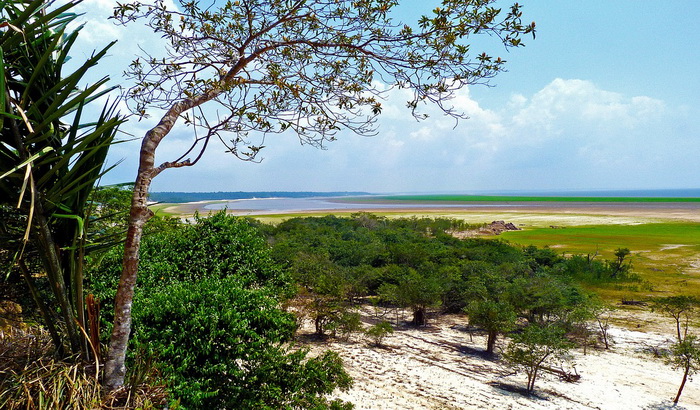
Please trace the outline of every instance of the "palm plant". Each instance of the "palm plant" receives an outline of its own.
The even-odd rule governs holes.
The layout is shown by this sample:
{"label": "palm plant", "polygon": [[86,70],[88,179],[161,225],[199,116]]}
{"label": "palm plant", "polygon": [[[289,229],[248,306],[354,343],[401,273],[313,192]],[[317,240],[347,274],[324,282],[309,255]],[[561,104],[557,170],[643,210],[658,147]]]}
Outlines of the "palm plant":
{"label": "palm plant", "polygon": [[[98,117],[92,121],[84,121],[82,117],[86,106],[112,89],[103,87],[109,78],[104,77],[84,88],[78,87],[87,71],[98,63],[113,43],[95,53],[72,72],[64,73],[69,53],[77,38],[80,28],[69,32],[68,25],[78,16],[69,11],[82,0],[74,0],[58,3],[42,0],[0,0],[0,58],[3,68],[0,72],[0,206],[17,208],[14,222],[0,224],[0,235],[4,235],[7,250],[11,250],[13,266],[21,272],[59,353],[79,354],[86,360],[91,354],[90,341],[87,337],[83,289],[83,262],[86,253],[109,244],[105,239],[86,234],[89,209],[88,196],[105,170],[106,155],[124,118],[117,114],[115,103],[106,103]],[[33,254],[40,263],[39,273],[31,265]],[[49,290],[42,293],[41,281],[46,281]],[[16,219],[18,215],[22,221],[20,230]]]}

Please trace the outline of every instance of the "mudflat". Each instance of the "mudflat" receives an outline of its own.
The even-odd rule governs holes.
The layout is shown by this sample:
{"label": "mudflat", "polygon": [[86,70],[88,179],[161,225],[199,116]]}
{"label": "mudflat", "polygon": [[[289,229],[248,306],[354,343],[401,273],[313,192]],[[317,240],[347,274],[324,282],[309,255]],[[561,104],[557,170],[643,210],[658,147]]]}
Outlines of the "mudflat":
{"label": "mudflat", "polygon": [[[525,202],[431,203],[383,201],[379,203],[354,203],[345,199],[342,204],[354,204],[353,208],[346,208],[329,201],[324,206],[311,209],[228,209],[227,213],[248,216],[270,216],[322,214],[347,214],[362,211],[385,215],[410,216],[452,217],[477,222],[489,222],[494,219],[539,220],[555,223],[565,222],[570,224],[641,223],[664,220],[675,221],[700,222],[700,203],[696,202],[681,203],[615,202]],[[162,204],[157,207],[163,213],[180,217],[190,217],[196,212],[204,216],[213,211],[210,207],[223,201],[201,201],[181,204]]]}

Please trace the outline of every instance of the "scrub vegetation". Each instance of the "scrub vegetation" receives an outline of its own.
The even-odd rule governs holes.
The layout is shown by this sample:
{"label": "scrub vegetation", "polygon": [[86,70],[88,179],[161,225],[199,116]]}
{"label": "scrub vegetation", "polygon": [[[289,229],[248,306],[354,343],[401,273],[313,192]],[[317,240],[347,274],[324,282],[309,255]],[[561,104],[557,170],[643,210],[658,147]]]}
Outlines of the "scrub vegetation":
{"label": "scrub vegetation", "polygon": [[[218,213],[207,218],[197,217],[190,223],[159,217],[152,219],[141,249],[142,268],[134,304],[134,353],[129,356],[129,385],[145,382],[153,386],[149,398],[139,398],[140,403],[165,403],[182,408],[241,406],[245,408],[285,407],[350,408],[351,403],[328,400],[325,395],[352,384],[339,356],[331,351],[312,354],[294,339],[301,321],[308,320],[314,324],[316,341],[334,338],[350,343],[363,333],[369,349],[387,349],[386,338],[402,326],[427,327],[438,314],[467,313],[471,330],[486,334],[483,354],[502,361],[524,375],[522,392],[535,395],[537,376],[549,371],[576,346],[609,348],[605,332],[607,305],[587,288],[599,289],[608,286],[630,286],[641,283],[629,263],[630,251],[621,246],[607,256],[582,254],[564,256],[557,249],[523,246],[492,238],[456,239],[452,233],[479,227],[456,219],[415,217],[391,218],[361,212],[348,216],[296,217],[274,225]],[[121,249],[116,247],[89,260],[86,288],[100,300],[102,344],[106,343],[111,321],[111,303],[121,264]],[[658,300],[658,310],[677,316],[686,342],[669,351],[668,362],[682,370],[685,379],[695,371],[694,340],[683,315],[691,311],[695,299],[685,298],[692,302],[677,314],[673,300]],[[29,374],[18,372],[4,395],[5,403],[22,403],[22,387]],[[123,198],[110,202],[110,210],[127,209],[128,199],[119,187],[95,191],[95,198]],[[360,309],[369,306],[387,312],[393,323],[378,321],[371,327],[360,321]],[[87,400],[97,400],[94,391],[100,386],[83,377]],[[123,218],[117,213],[99,229],[119,226]],[[68,370],[51,370],[53,375],[69,374]]]}

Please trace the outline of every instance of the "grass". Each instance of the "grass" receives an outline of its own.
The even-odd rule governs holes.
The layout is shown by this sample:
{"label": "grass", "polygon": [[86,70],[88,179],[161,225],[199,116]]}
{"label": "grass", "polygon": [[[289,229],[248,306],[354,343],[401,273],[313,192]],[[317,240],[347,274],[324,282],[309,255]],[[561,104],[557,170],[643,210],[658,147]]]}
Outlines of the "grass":
{"label": "grass", "polygon": [[[95,376],[95,365],[77,360],[58,360],[55,356],[51,339],[45,330],[36,326],[24,326],[28,329],[11,328],[0,330],[0,408],[9,410],[39,409],[123,409],[136,408],[145,410],[162,408],[168,402],[165,387],[159,382],[155,369],[149,368],[150,373],[130,389],[124,389],[105,395],[99,382]],[[134,367],[138,367],[139,362],[138,358]]]}
{"label": "grass", "polygon": [[696,197],[675,198],[669,197],[587,197],[565,196],[504,196],[482,195],[402,195],[398,196],[383,196],[370,199],[364,198],[357,198],[363,202],[394,201],[429,202],[439,201],[442,202],[602,202],[607,203],[611,202],[634,203],[691,202],[700,202],[700,198]]}
{"label": "grass", "polygon": [[520,231],[506,232],[501,237],[515,244],[543,247],[547,246],[568,255],[575,254],[599,254],[598,258],[613,259],[613,252],[619,248],[628,248],[631,252],[632,272],[638,274],[642,281],[641,283],[603,285],[595,290],[607,299],[620,299],[624,297],[638,299],[650,296],[664,296],[672,294],[688,294],[700,297],[700,223],[655,223],[569,226],[556,229],[549,227],[534,227]]}

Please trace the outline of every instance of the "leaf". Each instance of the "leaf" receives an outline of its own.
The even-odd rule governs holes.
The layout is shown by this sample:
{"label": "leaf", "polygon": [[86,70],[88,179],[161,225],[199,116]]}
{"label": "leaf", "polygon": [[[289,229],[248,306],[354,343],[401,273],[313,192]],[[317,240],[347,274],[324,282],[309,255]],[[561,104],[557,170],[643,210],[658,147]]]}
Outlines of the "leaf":
{"label": "leaf", "polygon": [[53,151],[53,148],[49,146],[50,147],[45,147],[38,153],[33,155],[29,158],[13,168],[2,175],[0,175],[0,179],[4,178],[9,175],[22,168],[32,163],[33,161],[47,153]]}

